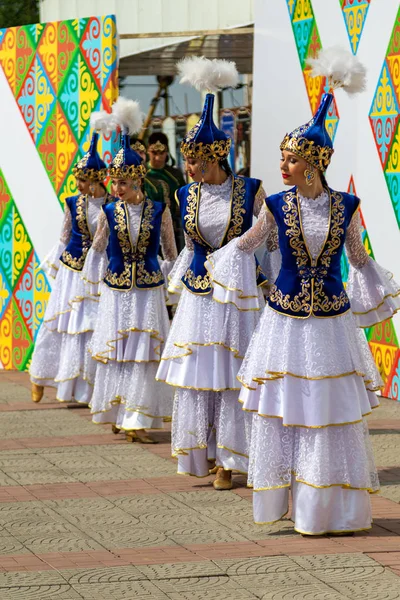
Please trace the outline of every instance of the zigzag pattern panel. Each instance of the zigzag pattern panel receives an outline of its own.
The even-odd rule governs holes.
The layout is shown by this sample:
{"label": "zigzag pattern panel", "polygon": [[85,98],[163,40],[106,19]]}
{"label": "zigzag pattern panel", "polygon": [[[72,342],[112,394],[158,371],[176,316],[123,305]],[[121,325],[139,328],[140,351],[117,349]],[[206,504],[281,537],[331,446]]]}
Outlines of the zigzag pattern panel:
{"label": "zigzag pattern panel", "polygon": [[[19,27],[0,30],[0,63],[26,126],[55,192],[53,200],[63,206],[66,197],[75,193],[74,177],[71,172],[74,163],[87,151],[90,140],[90,113],[101,108],[109,110],[118,94],[117,49],[117,37],[115,17],[108,16]],[[50,291],[50,285],[40,267],[38,258],[29,236],[29,232],[3,174],[0,169],[0,367],[21,370],[28,368],[36,336],[43,319]],[[99,152],[109,159],[116,149],[116,136],[110,137],[99,143]]]}
{"label": "zigzag pattern panel", "polygon": [[356,55],[358,50],[368,12],[370,6],[371,0],[339,0],[342,11],[351,49],[354,55]]}
{"label": "zigzag pattern panel", "polygon": [[400,127],[399,123],[400,107],[400,7],[399,7],[377,85],[370,112],[369,117],[381,164],[383,169],[397,224],[400,228],[400,165],[399,161],[400,145]]}
{"label": "zigzag pattern panel", "polygon": [[[400,8],[381,75],[370,116],[371,124],[376,137],[378,150],[385,173],[393,204],[400,212],[400,181],[398,161],[400,139],[398,130],[400,95],[400,69],[399,56],[400,34]],[[286,0],[288,8],[297,49],[312,112],[316,111],[322,95],[327,89],[326,81],[321,76],[313,80],[310,76],[310,70],[307,66],[307,58],[315,56],[322,46],[314,14],[311,0]],[[400,349],[393,324],[390,320],[366,330],[368,341],[385,385],[383,395],[400,401],[399,379],[400,359]],[[370,2],[366,0],[339,0],[343,12],[352,50],[356,54],[361,37]],[[327,124],[327,128],[333,140],[339,123],[339,115],[335,104]],[[373,251],[364,220],[361,214],[363,227],[362,235],[364,244],[369,254],[373,257]],[[348,278],[349,264],[346,255],[342,259],[342,274],[345,284]],[[352,176],[347,190],[351,193],[357,194]],[[396,197],[395,203],[392,196]]]}

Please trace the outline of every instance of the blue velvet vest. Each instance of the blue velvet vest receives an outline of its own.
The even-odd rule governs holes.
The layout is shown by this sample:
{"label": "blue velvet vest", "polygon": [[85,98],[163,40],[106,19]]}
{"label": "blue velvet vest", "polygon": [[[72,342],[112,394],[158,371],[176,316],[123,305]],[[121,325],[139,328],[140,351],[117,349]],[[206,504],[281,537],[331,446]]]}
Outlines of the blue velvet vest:
{"label": "blue velvet vest", "polygon": [[86,257],[92,243],[92,239],[87,220],[88,199],[86,195],[79,195],[66,198],[66,203],[71,213],[72,221],[72,231],[70,240],[65,250],[60,257],[60,261],[68,268],[75,271],[82,271]]}
{"label": "blue velvet vest", "polygon": [[[199,201],[201,188],[201,183],[192,183],[179,188],[176,193],[181,212],[182,225],[185,232],[192,240],[194,247],[194,257],[188,269],[182,279],[183,283],[190,292],[204,295],[211,292],[211,281],[204,265],[208,255],[218,249],[210,246],[202,236],[198,224]],[[238,176],[233,176],[230,219],[222,242],[220,247],[224,246],[233,239],[242,235],[252,226],[254,201],[261,184],[260,180]],[[262,285],[267,282],[255,257],[257,272],[257,284]]]}
{"label": "blue velvet vest", "polygon": [[350,308],[350,303],[342,282],[340,263],[348,225],[359,206],[359,199],[350,194],[328,190],[330,197],[330,218],[327,236],[319,256],[315,260],[311,258],[303,233],[299,203],[296,187],[287,192],[282,192],[266,199],[266,204],[277,222],[279,235],[279,245],[282,256],[281,270],[271,292],[268,302],[271,308],[280,313],[297,318],[307,318],[311,316],[322,318],[333,317],[346,313]]}
{"label": "blue velvet vest", "polygon": [[146,194],[142,207],[140,226],[136,244],[131,239],[129,225],[129,216],[126,204],[121,199],[102,206],[108,221],[110,232],[109,244],[107,249],[109,261],[108,267],[103,281],[113,289],[124,291],[130,290],[134,287],[142,289],[156,288],[163,285],[164,281],[158,260],[162,215],[166,205],[160,202],[152,200]]}

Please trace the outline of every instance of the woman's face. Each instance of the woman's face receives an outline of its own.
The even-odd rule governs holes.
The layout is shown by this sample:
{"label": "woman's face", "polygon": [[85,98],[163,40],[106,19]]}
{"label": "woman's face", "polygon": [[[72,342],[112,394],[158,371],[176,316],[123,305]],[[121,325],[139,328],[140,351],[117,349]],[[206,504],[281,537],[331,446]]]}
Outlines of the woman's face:
{"label": "woman's face", "polygon": [[125,179],[112,179],[112,195],[121,199],[122,200],[129,200],[134,197],[135,193],[133,187],[139,187],[139,181],[130,179],[129,177]]}
{"label": "woman's face", "polygon": [[88,194],[89,192],[90,181],[81,179],[80,178],[76,178],[76,187],[79,193],[82,194]]}
{"label": "woman's face", "polygon": [[306,160],[291,152],[283,150],[280,165],[281,172],[284,184],[292,186],[303,186],[305,183],[305,177],[304,173],[306,169],[312,168]]}
{"label": "woman's face", "polygon": [[186,170],[188,174],[193,181],[200,182],[202,178],[202,162],[200,159],[192,158],[186,158]]}

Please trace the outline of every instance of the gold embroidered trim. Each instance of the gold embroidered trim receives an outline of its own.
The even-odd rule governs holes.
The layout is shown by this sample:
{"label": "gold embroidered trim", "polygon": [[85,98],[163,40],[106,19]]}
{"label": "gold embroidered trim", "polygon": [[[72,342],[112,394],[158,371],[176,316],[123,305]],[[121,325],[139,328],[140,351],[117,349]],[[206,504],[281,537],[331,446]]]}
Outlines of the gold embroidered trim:
{"label": "gold embroidered trim", "polygon": [[131,149],[136,152],[141,152],[146,153],[146,148],[143,143],[139,142],[141,141],[136,141],[132,146],[131,144]]}
{"label": "gold embroidered trim", "polygon": [[[183,140],[180,147],[181,153],[187,158],[199,158],[206,161],[220,161],[228,156],[231,148],[232,141],[229,137],[227,140],[214,141],[212,144],[206,144],[201,142],[187,141]],[[200,126],[200,121],[189,133],[186,138],[187,140],[191,134],[193,139],[197,131],[193,131]]]}
{"label": "gold embroidered trim", "polygon": [[330,198],[330,219],[325,242],[317,259],[313,260],[308,250],[303,231],[300,209],[296,192],[289,192],[284,196],[285,205],[283,206],[284,222],[288,228],[286,234],[290,238],[289,243],[293,251],[293,255],[296,259],[299,274],[301,278],[301,292],[292,298],[289,293],[285,295],[274,283],[271,288],[269,299],[283,309],[296,313],[303,311],[309,314],[305,316],[296,318],[307,318],[312,315],[321,318],[314,314],[316,310],[323,312],[337,311],[347,306],[350,310],[350,303],[346,293],[343,289],[338,296],[334,295],[329,300],[324,291],[324,279],[327,275],[331,263],[331,259],[337,252],[341,244],[344,233],[342,226],[344,222],[344,211],[343,196],[337,192],[332,193],[328,190]]}
{"label": "gold embroidered trim", "polygon": [[280,146],[281,151],[285,150],[294,153],[301,157],[324,173],[330,163],[334,150],[328,146],[319,146],[313,141],[306,138],[302,134],[306,132],[314,121],[312,119],[307,125],[300,127],[290,134],[286,134]]}
{"label": "gold embroidered trim", "polygon": [[[126,165],[122,164],[124,159],[116,161],[117,156],[113,161],[113,162],[108,171],[109,175],[112,179],[123,179],[128,178],[133,179],[141,179],[145,177],[147,170],[144,164],[142,163],[136,166],[134,165]],[[123,150],[122,148],[117,155],[118,156]]]}
{"label": "gold embroidered trim", "polygon": [[148,147],[148,151],[157,152],[166,152],[168,151],[168,147],[159,140],[156,141],[156,142],[152,144]]}
{"label": "gold embroidered trim", "polygon": [[88,169],[79,165],[81,164],[77,162],[77,165],[73,167],[72,172],[75,177],[82,180],[89,180],[95,182],[102,182],[106,179],[107,175],[107,167],[99,170],[92,168],[93,169]]}
{"label": "gold embroidered trim", "polygon": [[188,283],[193,289],[203,291],[208,290],[207,292],[208,294],[210,290],[211,284],[210,276],[207,274],[203,276],[199,275],[196,277],[193,271],[189,268],[188,268],[184,276],[184,281]]}
{"label": "gold embroidered trim", "polygon": [[155,354],[161,357],[161,353],[160,349],[164,341],[159,331],[151,329],[130,328],[126,330],[118,330],[119,337],[113,339],[106,342],[107,350],[100,352],[95,355],[92,354],[92,358],[97,361],[106,364],[109,360],[113,362],[142,362],[146,363],[153,362],[158,362],[160,361],[155,359],[148,361],[118,361],[114,359],[110,359],[107,355],[116,350],[115,342],[117,342],[128,338],[130,332],[149,333],[151,339],[154,339],[161,343],[153,349]]}
{"label": "gold embroidered trim", "polygon": [[141,224],[136,249],[138,255],[137,264],[137,269],[136,284],[143,285],[153,285],[158,284],[164,279],[160,268],[159,270],[149,273],[145,268],[145,257],[150,238],[152,226],[151,222],[154,214],[154,204],[150,199],[146,197],[142,214]]}
{"label": "gold embroidered trim", "polygon": [[[287,371],[285,372],[278,372],[266,371],[266,375],[267,374],[271,375],[271,377],[253,378],[253,381],[259,385],[263,385],[267,381],[272,381],[283,378],[286,376],[291,376],[295,378],[307,380],[312,381],[318,381],[326,379],[335,379],[349,376],[356,375],[363,378],[365,386],[373,382],[370,380],[364,380],[366,374],[355,370],[353,371],[336,375],[330,375],[314,377],[309,377],[296,374]],[[238,375],[237,380],[246,388],[252,391],[256,391],[257,389],[246,384]],[[383,388],[385,386],[381,386],[374,389],[370,389],[370,391],[377,391]]]}
{"label": "gold embroidered trim", "polygon": [[246,213],[244,206],[246,198],[245,180],[241,177],[234,177],[232,196],[232,209],[228,232],[224,237],[221,246],[235,238],[240,236],[242,232],[243,217]]}
{"label": "gold embroidered trim", "polygon": [[61,256],[62,260],[72,271],[82,271],[86,257],[91,245],[91,235],[87,220],[87,207],[88,199],[87,195],[80,195],[76,201],[76,221],[77,227],[82,236],[82,253],[81,257],[75,258],[65,249]]}
{"label": "gold embroidered trim", "polygon": [[[365,487],[354,487],[349,484],[341,483],[325,485],[320,485],[312,484],[302,479],[298,479],[298,475],[295,471],[291,471],[291,475],[295,478],[296,482],[303,484],[316,489],[327,489],[335,487],[339,487],[343,489],[353,490],[358,491],[366,491],[370,493],[375,493],[380,490],[374,490],[373,488]],[[268,487],[257,488],[253,488],[254,492],[266,491],[270,490],[287,488],[290,487],[291,483],[287,483],[287,484]]]}

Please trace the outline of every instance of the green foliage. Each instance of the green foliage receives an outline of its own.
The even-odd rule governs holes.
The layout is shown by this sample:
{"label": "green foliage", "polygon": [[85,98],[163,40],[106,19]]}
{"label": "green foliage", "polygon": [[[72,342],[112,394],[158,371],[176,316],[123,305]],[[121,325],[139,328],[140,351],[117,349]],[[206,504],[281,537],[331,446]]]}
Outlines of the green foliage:
{"label": "green foliage", "polygon": [[5,28],[36,23],[40,21],[39,10],[40,0],[0,0],[0,28]]}

